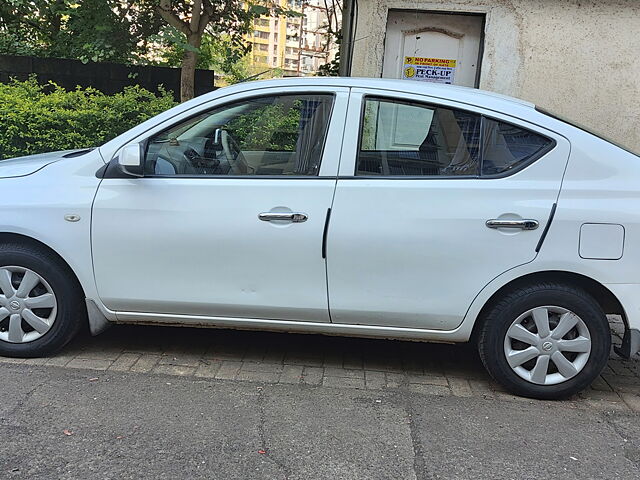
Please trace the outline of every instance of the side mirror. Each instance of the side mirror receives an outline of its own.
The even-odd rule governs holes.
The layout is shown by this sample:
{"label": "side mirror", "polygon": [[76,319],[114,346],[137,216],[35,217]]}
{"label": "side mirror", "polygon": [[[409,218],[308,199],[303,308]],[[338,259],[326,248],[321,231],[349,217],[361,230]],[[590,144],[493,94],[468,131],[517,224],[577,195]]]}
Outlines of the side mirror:
{"label": "side mirror", "polygon": [[138,143],[126,145],[122,148],[118,156],[116,161],[118,169],[123,173],[129,176],[139,177],[143,177],[143,152],[142,145]]}

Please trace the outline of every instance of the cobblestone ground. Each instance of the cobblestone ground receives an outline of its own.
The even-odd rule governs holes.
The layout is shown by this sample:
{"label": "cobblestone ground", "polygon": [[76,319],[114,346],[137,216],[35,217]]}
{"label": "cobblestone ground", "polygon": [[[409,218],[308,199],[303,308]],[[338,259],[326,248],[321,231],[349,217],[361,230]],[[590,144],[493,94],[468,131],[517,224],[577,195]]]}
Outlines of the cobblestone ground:
{"label": "cobblestone ground", "polygon": [[[94,371],[91,376],[98,376],[98,371],[135,372],[214,379],[222,381],[242,381],[272,384],[283,383],[372,390],[403,389],[428,395],[495,398],[531,402],[508,394],[487,375],[472,345],[451,345],[291,334],[187,328],[139,326],[115,326],[98,337],[82,336],[56,356],[25,360],[0,357],[0,363],[53,366]],[[608,365],[603,373],[588,390],[567,402],[578,408],[593,408],[607,410],[640,412],[640,355],[624,361],[612,352]],[[615,317],[610,319],[615,341],[619,343],[623,325]]]}

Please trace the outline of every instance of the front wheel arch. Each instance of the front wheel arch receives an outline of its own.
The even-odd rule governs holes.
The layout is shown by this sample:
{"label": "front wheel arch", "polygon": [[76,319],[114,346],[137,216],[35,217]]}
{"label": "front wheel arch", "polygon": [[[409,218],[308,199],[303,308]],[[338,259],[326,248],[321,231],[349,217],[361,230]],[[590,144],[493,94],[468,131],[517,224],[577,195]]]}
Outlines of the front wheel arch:
{"label": "front wheel arch", "polygon": [[0,244],[17,244],[24,245],[46,250],[50,254],[56,257],[66,269],[67,273],[85,298],[86,298],[86,294],[77,276],[66,260],[53,249],[44,243],[32,237],[20,234],[4,232],[0,232]]}
{"label": "front wheel arch", "polygon": [[3,356],[26,358],[46,356],[57,352],[76,336],[87,324],[87,308],[84,299],[84,292],[77,278],[64,260],[51,249],[36,242],[12,237],[0,242],[0,255],[3,274],[2,289],[4,294],[3,337],[0,343],[0,352]]}

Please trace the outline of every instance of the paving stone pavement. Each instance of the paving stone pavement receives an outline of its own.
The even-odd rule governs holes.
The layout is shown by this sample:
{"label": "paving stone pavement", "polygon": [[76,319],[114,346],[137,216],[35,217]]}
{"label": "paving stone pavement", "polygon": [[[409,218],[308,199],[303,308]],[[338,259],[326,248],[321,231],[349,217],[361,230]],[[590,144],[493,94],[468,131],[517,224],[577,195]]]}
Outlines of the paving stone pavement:
{"label": "paving stone pavement", "polygon": [[[493,398],[516,401],[533,401],[508,394],[487,375],[474,348],[467,344],[453,345],[278,333],[169,327],[116,325],[98,337],[82,335],[58,354],[49,358],[17,359],[0,357],[0,363],[53,366],[93,371],[90,375],[98,377],[99,371],[134,372],[273,384],[295,384],[342,388],[376,390],[402,389],[427,395]],[[629,360],[622,360],[612,352],[608,365],[603,373],[588,390],[568,401],[577,408],[595,408],[604,410],[640,412],[640,354]],[[623,328],[620,319],[613,316],[610,320],[615,342],[619,343]]]}

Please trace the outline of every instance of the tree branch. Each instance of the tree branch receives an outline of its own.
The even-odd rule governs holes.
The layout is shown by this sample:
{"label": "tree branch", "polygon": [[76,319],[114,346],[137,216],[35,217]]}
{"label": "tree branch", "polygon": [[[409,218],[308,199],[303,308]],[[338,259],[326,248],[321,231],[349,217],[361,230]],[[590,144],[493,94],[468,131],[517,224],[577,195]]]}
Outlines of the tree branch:
{"label": "tree branch", "polygon": [[155,9],[161,17],[170,25],[177,29],[188,37],[192,33],[188,25],[183,21],[172,11],[171,4],[170,0],[161,0],[159,6]]}
{"label": "tree branch", "polygon": [[204,33],[213,16],[215,11],[213,6],[209,0],[203,0],[204,12],[200,19],[199,25],[197,31],[201,33]]}
{"label": "tree branch", "polygon": [[214,8],[210,1],[211,0],[203,0],[204,10],[205,14],[208,14],[210,18],[211,17],[212,17],[214,13]]}
{"label": "tree branch", "polygon": [[194,0],[192,9],[192,13],[189,25],[191,32],[195,33],[199,32],[202,9],[202,0]]}

